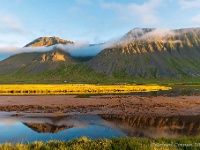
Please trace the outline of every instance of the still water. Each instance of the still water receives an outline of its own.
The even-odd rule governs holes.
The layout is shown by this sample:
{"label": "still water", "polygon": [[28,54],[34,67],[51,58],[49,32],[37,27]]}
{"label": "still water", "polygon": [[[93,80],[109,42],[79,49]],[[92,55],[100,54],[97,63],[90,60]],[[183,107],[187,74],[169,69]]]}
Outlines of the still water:
{"label": "still water", "polygon": [[86,136],[92,139],[101,138],[107,138],[128,136],[135,137],[148,137],[152,138],[159,137],[170,137],[193,136],[200,135],[200,116],[196,116],[166,117],[147,117],[118,115],[71,115],[67,116],[47,117],[11,117],[11,114],[0,112],[0,143],[11,142],[11,143],[24,142],[24,143],[39,140],[39,141],[58,140],[62,140],[66,141],[84,136]]}
{"label": "still water", "polygon": [[148,96],[187,96],[200,95],[200,85],[173,85],[171,90],[162,90],[150,92],[136,92],[130,94],[132,95]]}

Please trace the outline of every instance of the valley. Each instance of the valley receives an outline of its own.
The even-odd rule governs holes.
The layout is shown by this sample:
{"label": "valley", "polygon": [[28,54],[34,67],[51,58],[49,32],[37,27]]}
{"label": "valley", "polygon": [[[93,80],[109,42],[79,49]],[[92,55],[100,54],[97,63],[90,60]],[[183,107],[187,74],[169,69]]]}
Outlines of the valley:
{"label": "valley", "polygon": [[73,0],[0,0],[0,150],[104,150],[177,150],[200,149],[200,0]]}
{"label": "valley", "polygon": [[[198,137],[199,126],[200,102],[200,63],[199,59],[200,55],[200,28],[196,28],[182,29],[169,31],[158,36],[154,34],[158,30],[151,28],[135,28],[113,43],[89,44],[82,48],[74,49],[80,52],[87,49],[96,51],[102,48],[97,55],[73,55],[76,53],[70,53],[76,44],[71,41],[61,39],[57,37],[41,37],[27,44],[24,48],[29,48],[33,49],[39,47],[41,51],[25,52],[10,56],[0,62],[0,114],[2,127],[7,126],[7,122],[11,121],[11,125],[20,124],[16,129],[26,131],[26,135],[20,137],[16,132],[12,135],[18,139],[18,141],[5,134],[5,139],[1,140],[5,143],[6,137],[10,142],[19,143],[21,138],[34,142],[37,137],[45,142],[49,140],[48,133],[55,140],[59,139],[67,141],[85,135],[94,140],[96,138],[128,137],[156,139],[162,137],[175,139],[185,136],[193,138]],[[101,133],[95,134],[95,130],[101,131]],[[28,135],[32,135],[31,139]],[[65,134],[69,135],[67,138]]]}

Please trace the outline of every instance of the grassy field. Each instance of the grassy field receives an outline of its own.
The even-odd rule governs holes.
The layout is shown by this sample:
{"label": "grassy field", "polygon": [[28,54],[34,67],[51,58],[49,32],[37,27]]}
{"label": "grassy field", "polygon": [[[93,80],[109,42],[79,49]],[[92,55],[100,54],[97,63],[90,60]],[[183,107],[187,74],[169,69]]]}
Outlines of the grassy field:
{"label": "grassy field", "polygon": [[22,69],[10,74],[2,75],[0,75],[0,83],[4,84],[17,83],[43,83],[47,84],[58,83],[73,83],[94,84],[116,84],[120,83],[135,84],[200,84],[200,77],[192,77],[184,76],[180,78],[172,77],[174,78],[148,78],[134,77],[128,76],[120,72],[117,73],[117,77],[116,75],[110,76],[108,76],[103,73],[97,73],[92,70],[92,69],[87,67],[84,63],[73,64],[69,66],[61,66],[61,67],[51,71],[46,71],[39,74],[29,74],[25,71]]}
{"label": "grassy field", "polygon": [[107,94],[114,93],[121,93],[140,92],[146,92],[162,90],[169,90],[172,88],[171,87],[156,85],[104,85],[86,84],[1,84],[0,87],[0,93],[1,95],[12,94],[16,94],[14,95],[20,94],[24,94],[22,95],[29,94],[104,94],[109,93]]}
{"label": "grassy field", "polygon": [[59,141],[49,141],[45,143],[40,141],[37,141],[32,143],[24,144],[20,143],[15,145],[10,143],[6,143],[2,145],[0,145],[0,149],[3,150],[95,150],[147,150],[199,150],[200,148],[200,137],[192,137],[194,138],[187,137],[171,139],[161,138],[153,140],[144,138],[140,139],[141,138],[123,138],[103,139],[91,140],[85,137],[83,137],[78,139],[67,142]]}

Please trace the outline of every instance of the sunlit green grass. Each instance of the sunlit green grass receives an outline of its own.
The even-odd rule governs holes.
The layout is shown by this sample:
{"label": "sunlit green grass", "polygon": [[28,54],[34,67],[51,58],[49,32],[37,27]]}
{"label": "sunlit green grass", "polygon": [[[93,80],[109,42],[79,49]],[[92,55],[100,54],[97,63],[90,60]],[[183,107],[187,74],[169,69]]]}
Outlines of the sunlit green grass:
{"label": "sunlit green grass", "polygon": [[103,73],[97,73],[93,70],[83,63],[79,63],[77,64],[73,64],[69,66],[62,66],[58,68],[55,70],[49,71],[45,71],[39,74],[29,74],[25,71],[20,70],[10,74],[0,75],[0,83],[6,83],[4,84],[13,83],[43,83],[47,84],[58,83],[72,83],[103,84],[125,84],[123,83],[132,84],[200,84],[200,77],[194,77],[184,76],[180,78],[173,77],[165,78],[153,78],[155,77],[147,78],[137,77],[125,75],[124,76],[123,72],[118,72],[117,75],[109,76]]}
{"label": "sunlit green grass", "polygon": [[43,143],[45,142],[38,141],[26,144],[19,143],[14,145],[14,144],[7,143],[0,145],[0,149],[3,150],[95,150],[146,150],[182,150],[180,149],[189,150],[196,150],[200,149],[200,137],[191,137],[175,138],[171,139],[163,138],[154,139],[154,140],[146,138],[123,138],[103,139],[91,140],[85,137],[83,137],[78,139],[69,141],[70,142],[58,141],[50,141]]}

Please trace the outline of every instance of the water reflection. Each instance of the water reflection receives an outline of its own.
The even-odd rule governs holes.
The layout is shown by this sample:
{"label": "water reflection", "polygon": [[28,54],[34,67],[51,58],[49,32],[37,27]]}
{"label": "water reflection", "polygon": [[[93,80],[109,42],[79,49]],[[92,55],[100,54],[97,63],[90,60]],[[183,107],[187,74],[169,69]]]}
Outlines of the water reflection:
{"label": "water reflection", "polygon": [[185,87],[181,86],[180,87],[178,86],[176,87],[175,87],[170,90],[164,90],[148,92],[135,92],[130,94],[133,95],[148,96],[187,96],[200,95],[200,89],[199,85],[198,87],[193,86],[195,87],[188,87],[190,88],[183,86]]}
{"label": "water reflection", "polygon": [[15,143],[18,142],[31,142],[37,140],[47,141],[48,140],[63,140],[67,141],[71,139],[77,138],[82,136],[86,136],[93,139],[98,138],[108,138],[124,136],[145,137],[155,138],[156,137],[172,137],[189,136],[193,136],[200,135],[200,116],[185,116],[163,117],[149,117],[118,115],[72,115],[68,116],[46,117],[8,117],[8,115],[0,113],[0,143],[9,142]]}
{"label": "water reflection", "polygon": [[124,136],[126,135],[118,129],[114,127],[108,122],[97,115],[70,115],[72,116],[49,117],[2,117],[0,120],[0,143],[10,142],[14,143],[21,142],[30,142],[38,140],[44,141],[53,140],[64,140],[66,141],[84,136],[94,139],[99,138],[108,138]]}
{"label": "water reflection", "polygon": [[154,117],[140,116],[136,116],[116,115],[101,115],[101,117],[109,122],[112,122],[114,125],[116,127],[126,134],[127,136],[142,137],[148,137],[152,138],[161,137],[171,137],[191,136],[195,136],[200,135],[200,116],[181,116],[161,117]]}

